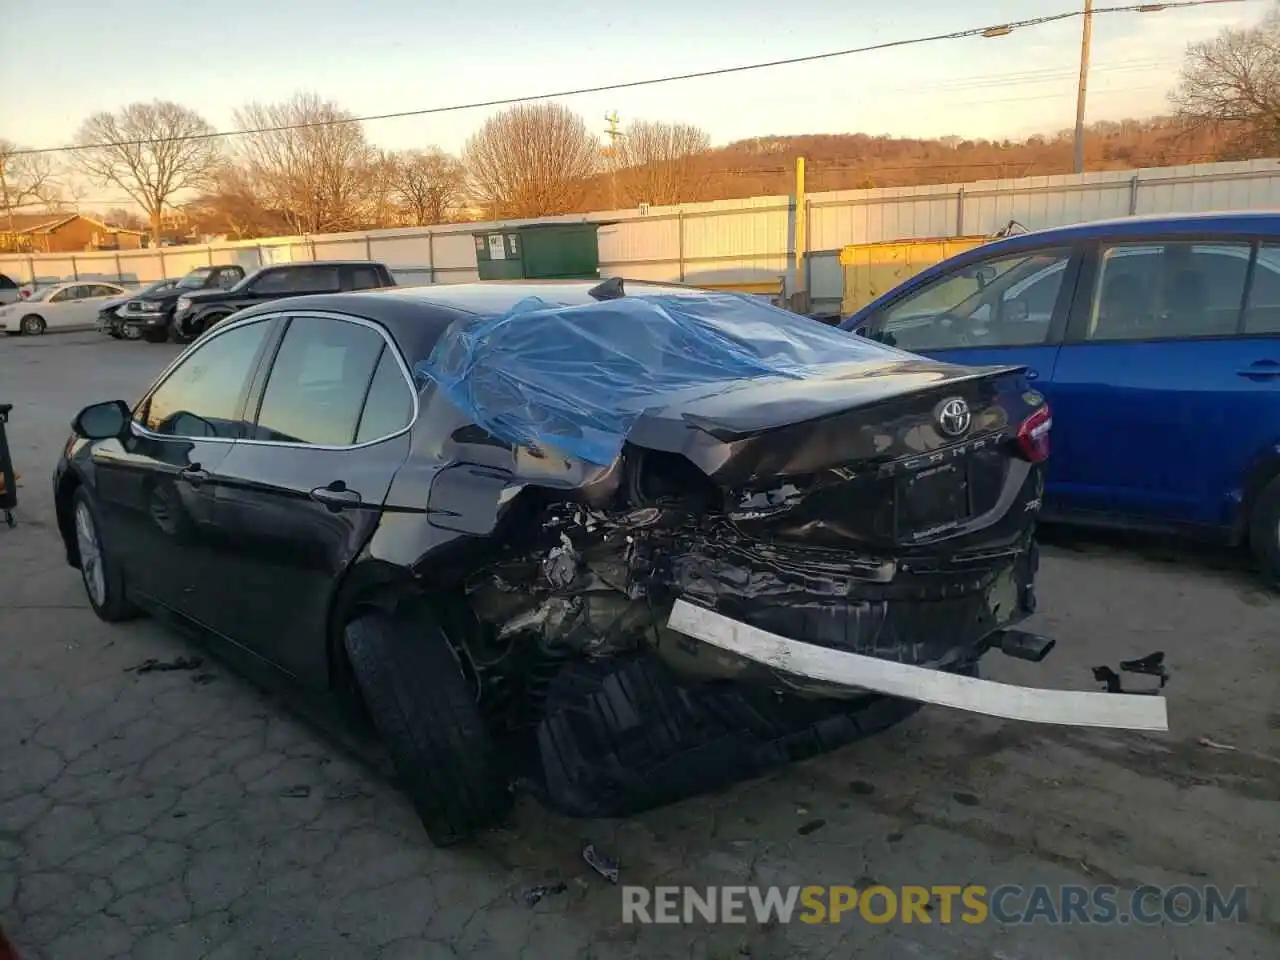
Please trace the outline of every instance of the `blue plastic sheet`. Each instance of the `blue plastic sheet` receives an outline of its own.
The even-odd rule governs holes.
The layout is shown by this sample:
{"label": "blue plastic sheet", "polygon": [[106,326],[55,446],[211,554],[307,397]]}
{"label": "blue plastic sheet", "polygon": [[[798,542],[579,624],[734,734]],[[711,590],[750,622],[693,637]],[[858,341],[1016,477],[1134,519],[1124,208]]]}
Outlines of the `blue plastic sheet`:
{"label": "blue plastic sheet", "polygon": [[898,351],[740,294],[630,296],[583,305],[563,306],[534,297],[521,300],[505,314],[453,326],[414,373],[431,380],[477,424],[496,437],[512,444],[550,447],[593,464],[608,465],[619,455],[631,426],[646,410],[667,405],[672,394],[707,396],[758,378],[804,378],[834,365],[905,356]]}

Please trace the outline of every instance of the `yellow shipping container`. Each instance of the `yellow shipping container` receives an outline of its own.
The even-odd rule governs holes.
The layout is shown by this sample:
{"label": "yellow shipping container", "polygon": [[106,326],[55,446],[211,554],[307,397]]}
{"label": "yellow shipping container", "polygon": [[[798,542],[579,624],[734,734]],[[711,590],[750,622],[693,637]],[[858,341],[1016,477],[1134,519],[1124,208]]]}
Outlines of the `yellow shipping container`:
{"label": "yellow shipping container", "polygon": [[989,235],[950,238],[894,241],[846,246],[840,250],[839,258],[843,272],[842,316],[847,316],[926,268],[952,256],[990,241]]}

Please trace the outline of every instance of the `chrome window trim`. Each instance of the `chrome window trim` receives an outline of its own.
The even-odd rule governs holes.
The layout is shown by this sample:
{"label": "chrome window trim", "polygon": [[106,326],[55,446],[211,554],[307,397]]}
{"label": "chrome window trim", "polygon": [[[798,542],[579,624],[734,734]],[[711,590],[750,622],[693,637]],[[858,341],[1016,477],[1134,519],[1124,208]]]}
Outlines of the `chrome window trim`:
{"label": "chrome window trim", "polygon": [[412,414],[405,426],[377,439],[346,445],[328,445],[283,441],[188,436],[156,433],[148,429],[131,417],[131,428],[135,435],[158,440],[181,440],[311,450],[346,451],[366,448],[389,441],[405,434],[415,426],[421,411],[419,397],[410,371],[398,347],[387,331],[380,325],[361,317],[329,311],[309,310],[304,309],[256,315],[220,324],[172,361],[144,396],[138,406],[148,401],[183,361],[217,337],[255,323],[281,319],[308,317],[343,321],[370,328],[379,334],[394,357],[413,402]]}

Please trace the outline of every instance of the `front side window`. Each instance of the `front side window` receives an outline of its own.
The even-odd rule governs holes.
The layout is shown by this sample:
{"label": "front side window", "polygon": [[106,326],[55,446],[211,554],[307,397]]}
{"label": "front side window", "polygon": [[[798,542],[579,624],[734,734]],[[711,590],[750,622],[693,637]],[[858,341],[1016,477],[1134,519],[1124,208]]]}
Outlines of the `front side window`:
{"label": "front side window", "polygon": [[1262,245],[1259,250],[1252,281],[1244,322],[1244,333],[1256,335],[1269,335],[1280,334],[1280,243]]}
{"label": "front side window", "polygon": [[202,288],[212,273],[212,268],[199,268],[192,271],[179,280],[177,286],[182,289],[198,289]]}
{"label": "front side window", "polygon": [[1055,248],[982,261],[948,273],[879,312],[872,322],[873,335],[891,345],[913,351],[1042,344],[1046,341],[1071,254],[1070,248]]}
{"label": "front side window", "polygon": [[216,334],[191,352],[152,394],[142,407],[140,420],[148,430],[160,434],[179,437],[236,439],[244,436],[241,410],[248,381],[253,372],[258,354],[271,327],[271,321],[264,320]]}
{"label": "front side window", "polygon": [[253,437],[260,440],[334,446],[353,445],[361,413],[385,341],[377,331],[363,325],[333,318],[300,316],[292,319],[268,377]]}
{"label": "front side window", "polygon": [[1095,285],[1086,340],[1104,341],[1227,336],[1237,333],[1252,248],[1247,244],[1177,242],[1103,245],[1099,251],[1099,276]]}

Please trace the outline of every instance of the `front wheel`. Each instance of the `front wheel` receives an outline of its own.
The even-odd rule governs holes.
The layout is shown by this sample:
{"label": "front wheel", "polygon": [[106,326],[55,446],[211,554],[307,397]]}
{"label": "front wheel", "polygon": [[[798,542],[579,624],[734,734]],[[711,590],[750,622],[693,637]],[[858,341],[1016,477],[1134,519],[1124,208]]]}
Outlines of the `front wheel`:
{"label": "front wheel", "polygon": [[20,322],[20,330],[23,335],[40,335],[46,332],[46,322],[40,315],[31,314],[23,317]]}
{"label": "front wheel", "polygon": [[103,540],[99,514],[91,496],[84,487],[78,487],[71,500],[73,526],[79,567],[88,599],[95,614],[105,622],[119,622],[137,617],[138,611],[126,598],[123,577],[115,556],[111,554]]}
{"label": "front wheel", "polygon": [[426,615],[369,614],[350,622],[344,630],[344,645],[363,701],[394,763],[397,773],[433,844],[442,848],[463,842],[477,830],[497,824],[510,809],[513,798],[494,743],[460,663],[443,631]]}
{"label": "front wheel", "polygon": [[1280,477],[1275,477],[1259,494],[1254,504],[1250,520],[1250,546],[1261,567],[1263,575],[1273,584],[1280,585]]}

